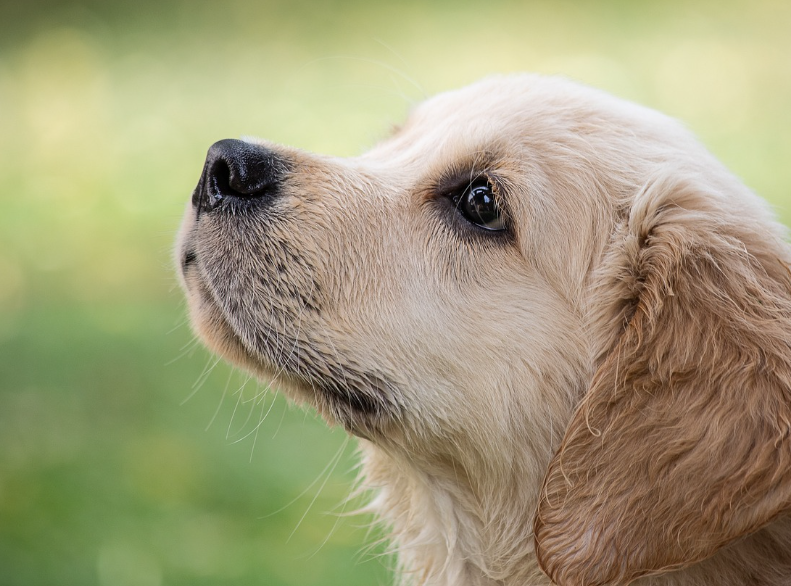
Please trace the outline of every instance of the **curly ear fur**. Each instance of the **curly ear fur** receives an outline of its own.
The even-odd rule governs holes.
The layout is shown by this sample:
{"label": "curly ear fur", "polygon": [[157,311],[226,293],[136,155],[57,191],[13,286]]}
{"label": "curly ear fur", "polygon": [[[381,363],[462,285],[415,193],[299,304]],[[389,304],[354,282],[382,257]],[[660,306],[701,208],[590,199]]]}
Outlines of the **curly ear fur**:
{"label": "curly ear fur", "polygon": [[599,271],[599,291],[617,292],[610,300],[594,296],[600,302],[600,319],[622,325],[604,343],[589,391],[578,408],[547,474],[535,522],[536,549],[540,564],[557,585],[626,584],[639,577],[683,567],[706,558],[736,538],[754,531],[788,508],[791,503],[791,284],[786,250],[764,220],[743,212],[727,197],[666,174],[643,188]]}

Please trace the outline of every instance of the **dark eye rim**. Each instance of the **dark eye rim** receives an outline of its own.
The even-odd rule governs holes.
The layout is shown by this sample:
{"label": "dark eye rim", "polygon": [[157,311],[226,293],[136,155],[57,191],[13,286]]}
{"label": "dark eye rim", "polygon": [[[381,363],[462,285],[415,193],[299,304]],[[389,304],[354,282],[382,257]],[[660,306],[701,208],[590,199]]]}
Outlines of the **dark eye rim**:
{"label": "dark eye rim", "polygon": [[[495,238],[509,235],[511,231],[510,215],[504,200],[504,190],[493,172],[486,170],[475,172],[468,172],[456,175],[455,180],[443,181],[442,188],[436,190],[438,199],[448,202],[449,207],[453,208],[454,222],[460,228],[465,228],[486,238]],[[459,208],[462,198],[472,189],[483,184],[488,185],[494,196],[502,218],[503,228],[492,229],[479,224],[466,217]]]}
{"label": "dark eye rim", "polygon": [[[458,192],[451,197],[458,213],[468,222],[474,226],[487,232],[503,232],[506,228],[505,215],[499,200],[500,199],[496,186],[492,184],[488,177],[484,176],[469,183],[462,191]],[[497,212],[497,218],[501,223],[501,227],[490,227],[484,223],[480,223],[476,221],[465,212],[465,199],[474,190],[484,186],[487,187],[492,196],[494,205]]]}
{"label": "dark eye rim", "polygon": [[[419,183],[416,192],[421,207],[425,209],[428,215],[425,219],[432,223],[437,222],[437,234],[444,234],[454,239],[465,246],[488,249],[514,244],[518,241],[517,232],[508,198],[514,187],[506,177],[501,177],[494,164],[480,165],[480,158],[492,159],[493,157],[479,156],[477,163],[451,165],[438,174]],[[457,209],[452,197],[462,194],[470,185],[480,180],[486,180],[490,184],[499,204],[504,219],[504,229],[496,231],[488,230],[475,225],[461,215]]]}

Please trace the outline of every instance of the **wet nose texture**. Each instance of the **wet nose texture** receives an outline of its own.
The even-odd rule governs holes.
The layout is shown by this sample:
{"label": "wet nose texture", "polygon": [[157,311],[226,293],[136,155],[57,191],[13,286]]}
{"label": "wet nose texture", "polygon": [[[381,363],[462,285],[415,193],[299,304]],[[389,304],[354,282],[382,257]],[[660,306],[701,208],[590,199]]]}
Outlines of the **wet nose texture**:
{"label": "wet nose texture", "polygon": [[276,197],[281,182],[287,170],[287,164],[272,151],[264,147],[233,139],[225,139],[215,143],[209,148],[202,175],[192,197],[192,202],[199,218],[202,212],[210,212],[227,201],[239,203],[268,200]]}

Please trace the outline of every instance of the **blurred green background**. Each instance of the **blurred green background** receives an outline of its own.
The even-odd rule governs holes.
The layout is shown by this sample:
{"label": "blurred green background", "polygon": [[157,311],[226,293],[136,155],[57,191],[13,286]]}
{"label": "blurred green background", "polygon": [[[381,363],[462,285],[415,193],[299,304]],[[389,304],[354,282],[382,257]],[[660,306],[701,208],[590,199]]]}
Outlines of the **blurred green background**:
{"label": "blurred green background", "polygon": [[678,116],[749,185],[771,201],[786,224],[791,220],[791,3],[786,0],[628,2],[359,2],[253,1],[92,0],[81,3],[2,0],[0,14],[0,585],[150,586],[171,585],[326,585],[389,584],[392,561],[365,517],[343,517],[355,473],[354,442],[208,355],[192,338],[171,264],[172,241],[209,144],[220,138],[256,135],[316,151],[351,156],[372,145],[421,98],[492,73],[528,70],[564,74]]}

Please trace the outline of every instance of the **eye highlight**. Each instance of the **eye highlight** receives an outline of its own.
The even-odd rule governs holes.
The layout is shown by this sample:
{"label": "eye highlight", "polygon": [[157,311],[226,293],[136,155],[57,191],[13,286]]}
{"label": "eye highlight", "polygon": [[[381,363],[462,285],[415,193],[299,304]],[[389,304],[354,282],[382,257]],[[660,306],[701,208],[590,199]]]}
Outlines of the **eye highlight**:
{"label": "eye highlight", "polygon": [[491,231],[503,231],[506,226],[490,183],[485,178],[472,183],[461,193],[456,195],[452,198],[458,212],[469,222],[483,229]]}

